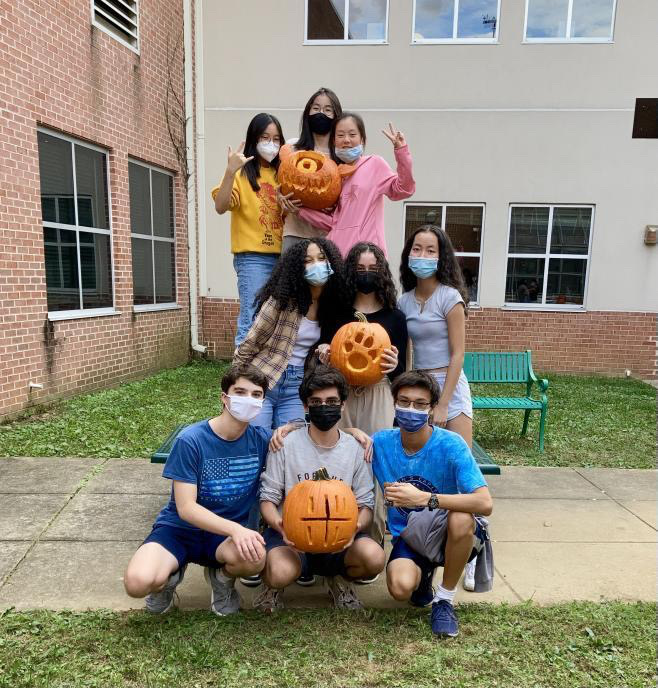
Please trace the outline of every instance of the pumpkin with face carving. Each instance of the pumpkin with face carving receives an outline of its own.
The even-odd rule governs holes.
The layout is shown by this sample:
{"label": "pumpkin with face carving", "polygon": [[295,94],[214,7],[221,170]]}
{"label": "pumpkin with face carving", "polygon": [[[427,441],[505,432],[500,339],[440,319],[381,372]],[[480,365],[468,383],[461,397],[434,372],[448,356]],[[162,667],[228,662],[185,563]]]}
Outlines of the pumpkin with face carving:
{"label": "pumpkin with face carving", "polygon": [[335,204],[339,197],[341,190],[343,177],[352,174],[354,170],[352,166],[338,165],[330,158],[318,152],[304,150],[295,152],[290,145],[286,144],[281,149],[279,156],[281,163],[277,172],[277,177],[281,186],[280,190],[283,195],[292,193],[294,198],[300,200],[305,207],[318,210],[327,208]]}
{"label": "pumpkin with face carving", "polygon": [[382,350],[391,348],[391,342],[387,332],[382,326],[376,323],[369,323],[362,313],[356,312],[357,321],[342,326],[336,333],[331,343],[330,361],[332,366],[340,370],[344,375],[348,383],[355,386],[368,386],[376,383],[384,377],[380,366]]}

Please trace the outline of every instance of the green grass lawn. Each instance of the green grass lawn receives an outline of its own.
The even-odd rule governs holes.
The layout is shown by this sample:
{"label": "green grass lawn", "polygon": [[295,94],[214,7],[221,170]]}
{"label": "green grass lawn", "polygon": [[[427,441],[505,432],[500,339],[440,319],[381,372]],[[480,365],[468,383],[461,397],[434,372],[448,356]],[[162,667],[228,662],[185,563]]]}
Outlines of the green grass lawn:
{"label": "green grass lawn", "polygon": [[322,610],[285,612],[272,618],[250,612],[219,620],[208,612],[174,612],[159,619],[142,612],[124,613],[98,612],[76,613],[34,612],[28,613],[6,612],[0,619],[0,686],[15,688],[75,686],[122,687],[172,686],[240,688],[259,687],[451,687],[474,686],[515,688],[574,687],[629,688],[655,685],[656,640],[655,604],[574,603],[549,607],[471,604],[460,606],[461,634],[456,640],[435,641],[428,627],[426,610],[371,610],[357,614]]}
{"label": "green grass lawn", "polygon": [[[196,362],[171,370],[164,371],[144,380],[125,384],[117,388],[74,398],[40,410],[35,408],[29,416],[0,427],[0,456],[148,457],[176,425],[215,415],[219,410],[219,380],[226,364],[208,362]],[[519,437],[523,414],[519,411],[476,411],[474,428],[476,440],[502,465],[594,466],[638,468],[652,468],[655,461],[656,389],[639,381],[591,376],[550,375],[549,404],[545,454],[537,451],[538,413],[533,413],[527,437]],[[514,387],[475,386],[474,394],[510,393]]]}

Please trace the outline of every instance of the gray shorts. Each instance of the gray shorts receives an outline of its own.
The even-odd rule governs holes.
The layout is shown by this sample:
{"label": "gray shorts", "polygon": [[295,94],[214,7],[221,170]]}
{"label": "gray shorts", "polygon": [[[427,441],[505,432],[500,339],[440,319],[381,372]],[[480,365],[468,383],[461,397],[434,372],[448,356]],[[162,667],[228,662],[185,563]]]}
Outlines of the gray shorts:
{"label": "gray shorts", "polygon": [[[452,420],[462,413],[472,419],[473,413],[470,386],[462,369],[453,394],[449,402],[447,420]],[[436,373],[431,373],[442,391],[445,382],[446,372],[440,372]]]}

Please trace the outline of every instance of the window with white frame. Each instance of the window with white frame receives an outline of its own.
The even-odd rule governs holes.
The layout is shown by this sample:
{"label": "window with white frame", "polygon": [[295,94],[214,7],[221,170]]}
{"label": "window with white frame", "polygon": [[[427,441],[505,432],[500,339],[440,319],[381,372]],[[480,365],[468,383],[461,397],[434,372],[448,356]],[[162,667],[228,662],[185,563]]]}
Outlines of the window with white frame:
{"label": "window with white frame", "polygon": [[38,142],[48,311],[76,314],[89,314],[113,308],[113,285],[107,151],[50,131],[38,130]]}
{"label": "window with white frame", "polygon": [[139,48],[139,42],[138,19],[139,15],[138,0],[91,0],[92,24],[110,35],[128,47],[137,52]]}
{"label": "window with white frame", "polygon": [[507,304],[521,304],[541,306],[584,307],[594,211],[594,206],[561,206],[513,205],[510,209],[509,241],[505,300]]}
{"label": "window with white frame", "polygon": [[564,41],[585,42],[611,42],[613,38],[616,0],[526,0],[526,11],[524,39],[529,42],[560,42]]}
{"label": "window with white frame", "polygon": [[405,207],[405,242],[421,225],[432,224],[440,227],[448,234],[461,267],[471,303],[477,303],[479,299],[479,286],[482,238],[484,221],[484,204],[446,204],[424,203],[420,204],[408,203]]}
{"label": "window with white frame", "polygon": [[386,43],[388,26],[388,10],[389,0],[306,0],[306,20],[305,43],[334,43],[338,42],[361,43]]}
{"label": "window with white frame", "polygon": [[133,290],[134,306],[146,308],[168,304],[173,305],[176,301],[175,266],[175,234],[173,188],[173,178],[171,174],[145,164],[134,161],[129,161],[129,178]]}
{"label": "window with white frame", "polygon": [[413,15],[413,43],[478,42],[497,42],[498,34],[500,0],[414,0]]}

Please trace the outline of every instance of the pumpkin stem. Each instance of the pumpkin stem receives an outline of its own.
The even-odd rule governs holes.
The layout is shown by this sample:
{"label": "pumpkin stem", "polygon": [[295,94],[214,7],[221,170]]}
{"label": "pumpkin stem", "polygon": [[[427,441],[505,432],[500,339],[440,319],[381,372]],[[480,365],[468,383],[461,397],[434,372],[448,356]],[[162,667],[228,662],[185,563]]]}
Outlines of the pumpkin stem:
{"label": "pumpkin stem", "polygon": [[361,312],[357,311],[356,310],[355,315],[356,320],[364,323],[368,323],[367,317]]}
{"label": "pumpkin stem", "polygon": [[331,478],[326,468],[322,466],[322,468],[314,472],[312,478],[314,481],[325,480],[330,480]]}

